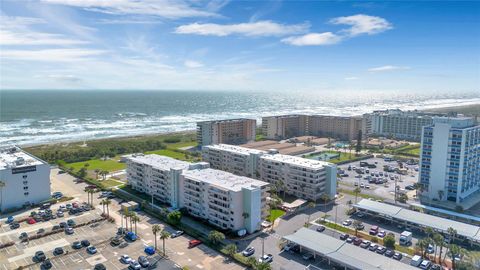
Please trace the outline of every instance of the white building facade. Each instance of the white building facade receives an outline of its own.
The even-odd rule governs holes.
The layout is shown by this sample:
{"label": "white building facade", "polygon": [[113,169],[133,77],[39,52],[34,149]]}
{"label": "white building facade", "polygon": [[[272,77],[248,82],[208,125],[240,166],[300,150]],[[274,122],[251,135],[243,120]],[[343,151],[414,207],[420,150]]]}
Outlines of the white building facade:
{"label": "white building facade", "polygon": [[0,149],[0,212],[7,212],[24,206],[37,204],[51,198],[50,173],[50,167],[48,163],[23,151],[17,147],[6,147]]}
{"label": "white building facade", "polygon": [[322,194],[327,194],[330,198],[334,198],[336,191],[336,165],[326,162],[279,154],[270,154],[266,152],[238,146],[224,145],[213,145],[203,148],[203,160],[211,164],[211,167],[233,173],[242,176],[249,176],[279,186],[283,186],[286,193],[303,199],[315,201],[321,198]]}
{"label": "white building facade", "polygon": [[480,126],[475,126],[474,118],[462,117],[455,118],[441,117],[435,117],[432,125],[423,128],[422,137],[420,168],[419,182],[423,185],[422,201],[433,204],[436,202],[449,202],[461,206],[465,209],[469,208],[480,201]]}
{"label": "white building facade", "polygon": [[209,164],[204,162],[196,163],[190,163],[173,159],[168,157],[156,155],[133,155],[127,158],[127,179],[133,189],[145,193],[174,208],[184,208],[193,216],[206,220],[213,225],[223,229],[227,229],[235,231],[245,229],[250,233],[260,229],[260,225],[268,213],[265,203],[269,184],[252,178],[238,176],[227,172],[208,168]]}
{"label": "white building facade", "polygon": [[197,140],[200,146],[204,146],[214,144],[219,144],[223,143],[230,144],[241,144],[254,141],[256,136],[256,119],[246,119],[242,118],[240,119],[234,119],[207,121],[197,122]]}

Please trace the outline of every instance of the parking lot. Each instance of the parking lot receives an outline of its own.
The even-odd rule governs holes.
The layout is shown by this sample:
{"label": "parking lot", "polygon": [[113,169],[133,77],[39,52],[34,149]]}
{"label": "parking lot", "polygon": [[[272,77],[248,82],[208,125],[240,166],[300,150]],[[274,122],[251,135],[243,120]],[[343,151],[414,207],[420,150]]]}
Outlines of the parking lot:
{"label": "parking lot", "polygon": [[405,192],[410,199],[414,198],[415,192],[414,190],[408,190],[408,186],[414,185],[418,180],[418,165],[409,165],[403,162],[403,167],[406,173],[405,175],[395,172],[384,172],[384,166],[390,166],[394,168],[400,168],[396,161],[386,161],[380,158],[369,158],[371,159],[362,160],[362,162],[366,162],[370,165],[376,168],[362,167],[360,165],[360,161],[339,165],[337,168],[345,173],[341,177],[339,183],[350,187],[354,187],[358,186],[362,189],[362,193],[366,193],[393,200],[394,196],[395,179],[400,192]]}

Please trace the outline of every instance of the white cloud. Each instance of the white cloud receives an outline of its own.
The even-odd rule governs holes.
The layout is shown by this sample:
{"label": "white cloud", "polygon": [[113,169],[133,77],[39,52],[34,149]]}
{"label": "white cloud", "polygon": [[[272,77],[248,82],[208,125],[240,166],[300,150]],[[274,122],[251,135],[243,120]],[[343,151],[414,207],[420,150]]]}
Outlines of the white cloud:
{"label": "white cloud", "polygon": [[76,76],[69,74],[63,75],[65,74],[51,74],[46,76],[49,78],[58,81],[66,82],[75,83],[82,81],[82,79]]}
{"label": "white cloud", "polygon": [[357,80],[360,78],[353,76],[351,77],[346,77],[343,79],[348,80]]}
{"label": "white cloud", "polygon": [[0,45],[58,45],[62,46],[67,45],[76,45],[89,43],[85,41],[67,38],[63,35],[59,34],[46,33],[35,31],[31,29],[31,25],[42,24],[46,22],[42,19],[26,17],[0,16],[0,20],[2,23],[0,27]]}
{"label": "white cloud", "polygon": [[335,44],[341,41],[342,39],[341,37],[331,32],[326,32],[322,33],[310,33],[305,35],[299,36],[287,37],[289,38],[282,39],[282,42],[288,44],[296,46],[311,46],[326,45],[330,45]]}
{"label": "white cloud", "polygon": [[175,33],[182,34],[189,34],[219,36],[226,36],[235,34],[249,36],[283,36],[285,35],[302,33],[308,30],[310,24],[303,24],[289,25],[281,24],[270,21],[259,21],[257,22],[234,24],[226,24],[226,25],[210,23],[204,24],[196,23],[180,26],[176,28]]}
{"label": "white cloud", "polygon": [[153,15],[171,19],[193,17],[205,17],[216,16],[216,14],[207,10],[203,10],[192,6],[188,1],[178,0],[144,0],[140,1],[136,0],[43,0],[43,2],[54,4],[64,5],[82,8],[92,11],[120,15],[134,14],[141,15]]}
{"label": "white cloud", "polygon": [[388,71],[403,70],[407,70],[411,68],[406,66],[400,66],[386,65],[384,66],[376,67],[368,69],[369,72],[384,72]]}
{"label": "white cloud", "polygon": [[184,63],[185,67],[190,68],[200,68],[204,66],[203,64],[197,61],[190,60],[186,60]]}
{"label": "white cloud", "polygon": [[340,25],[349,25],[352,27],[341,31],[352,37],[357,36],[363,34],[373,35],[374,34],[380,33],[393,28],[391,24],[385,19],[380,17],[361,14],[356,14],[358,15],[340,17],[334,18],[330,20],[330,23]]}
{"label": "white cloud", "polygon": [[101,50],[85,49],[44,49],[42,50],[0,50],[0,58],[9,59],[31,61],[58,62],[81,61],[93,58],[106,52]]}

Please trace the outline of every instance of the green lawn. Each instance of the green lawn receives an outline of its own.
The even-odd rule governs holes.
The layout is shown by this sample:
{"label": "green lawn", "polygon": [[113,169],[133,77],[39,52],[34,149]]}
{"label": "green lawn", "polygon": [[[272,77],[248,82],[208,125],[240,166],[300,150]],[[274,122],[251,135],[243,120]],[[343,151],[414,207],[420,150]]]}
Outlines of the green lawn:
{"label": "green lawn", "polygon": [[268,218],[267,219],[268,221],[273,222],[278,218],[284,215],[285,213],[285,211],[278,209],[271,209],[270,212],[270,214]]}
{"label": "green lawn", "polygon": [[93,159],[95,160],[90,160],[82,162],[70,163],[65,166],[68,168],[73,167],[75,171],[77,171],[83,167],[87,162],[89,165],[87,169],[88,170],[92,171],[96,169],[109,171],[110,172],[124,169],[126,168],[126,164],[125,163],[121,163],[114,159],[105,160],[105,161],[97,159]]}
{"label": "green lawn", "polygon": [[178,149],[191,146],[197,146],[197,142],[196,141],[193,141],[189,142],[183,142],[167,144],[167,148],[170,149]]}
{"label": "green lawn", "polygon": [[[176,159],[183,160],[187,160],[185,157],[185,154],[168,149],[160,149],[162,150],[150,151],[144,153],[147,154],[156,154],[170,157]],[[191,159],[187,159],[189,160]]]}
{"label": "green lawn", "polygon": [[105,180],[100,182],[103,188],[109,188],[120,185],[124,184],[124,182],[119,181],[111,179],[107,179],[109,180]]}

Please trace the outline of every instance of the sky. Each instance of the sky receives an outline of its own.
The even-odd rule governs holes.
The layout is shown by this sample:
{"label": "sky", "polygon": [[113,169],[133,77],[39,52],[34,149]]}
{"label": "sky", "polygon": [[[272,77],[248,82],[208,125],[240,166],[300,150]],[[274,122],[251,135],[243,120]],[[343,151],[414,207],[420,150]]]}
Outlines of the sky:
{"label": "sky", "polygon": [[422,92],[426,91],[461,92],[480,92],[480,1],[313,1],[135,0],[1,0],[0,8],[0,89],[150,89],[286,91],[300,90],[315,91],[365,90]]}

